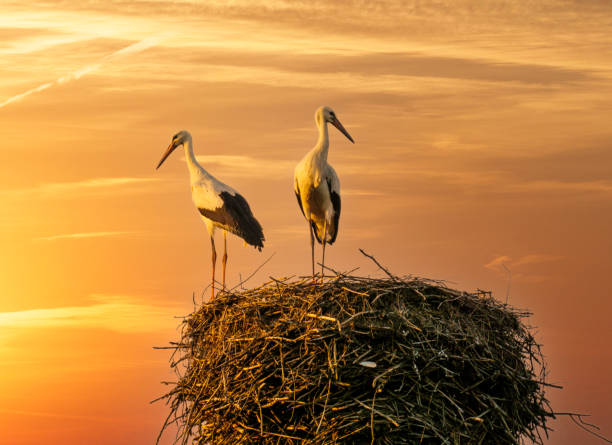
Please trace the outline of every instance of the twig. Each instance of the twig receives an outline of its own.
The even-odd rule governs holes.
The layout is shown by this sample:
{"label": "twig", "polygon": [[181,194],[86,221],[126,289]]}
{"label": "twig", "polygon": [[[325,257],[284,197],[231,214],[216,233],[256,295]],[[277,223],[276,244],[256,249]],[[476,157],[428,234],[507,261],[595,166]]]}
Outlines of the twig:
{"label": "twig", "polygon": [[275,256],[276,252],[273,253],[246,278],[245,279],[240,281],[237,285],[230,289],[229,292],[233,291],[244,284],[247,281],[251,278],[264,266]]}
{"label": "twig", "polygon": [[371,255],[366,253],[363,249],[359,248],[359,250],[362,254],[370,259],[382,270],[392,279],[396,281],[401,281],[387,269],[383,266]]}
{"label": "twig", "polygon": [[326,411],[330,393],[331,380],[332,379],[328,380],[327,393],[325,401],[324,408],[317,426],[316,433],[318,433],[322,424],[322,422],[325,416]]}
{"label": "twig", "polygon": [[375,413],[379,415],[387,420],[392,423],[395,427],[399,427],[399,425],[395,420],[381,412],[372,407],[371,407],[356,399],[353,399],[354,401],[363,407],[369,410],[373,413]]}
{"label": "twig", "polygon": [[599,427],[593,424],[587,422],[583,420],[583,417],[591,417],[587,414],[582,414],[566,412],[560,413],[555,411],[554,416],[568,416],[579,428],[607,443],[612,443],[612,441],[604,436],[588,428],[593,428],[599,431],[600,429]]}
{"label": "twig", "polygon": [[501,263],[502,267],[507,271],[508,275],[508,281],[506,295],[506,304],[508,304],[509,297],[510,293],[511,283],[512,279],[512,275],[511,270],[507,267],[505,263]]}

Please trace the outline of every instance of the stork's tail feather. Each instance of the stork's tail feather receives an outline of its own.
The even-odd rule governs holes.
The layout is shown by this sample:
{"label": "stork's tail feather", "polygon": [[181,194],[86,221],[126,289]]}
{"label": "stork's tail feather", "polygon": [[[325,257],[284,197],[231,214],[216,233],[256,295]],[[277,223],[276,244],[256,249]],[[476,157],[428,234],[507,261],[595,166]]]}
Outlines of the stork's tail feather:
{"label": "stork's tail feather", "polygon": [[[326,244],[331,245],[334,243],[337,237],[337,226],[333,226],[327,234],[328,240],[327,238]],[[322,244],[322,240],[323,238],[322,233],[319,233],[316,223],[313,221],[309,221],[316,240],[320,244]],[[334,219],[337,223],[338,218]]]}
{"label": "stork's tail feather", "polygon": [[240,224],[235,224],[228,227],[227,228],[230,232],[242,238],[246,244],[250,245],[261,251],[264,246],[265,236],[264,238],[263,230],[260,224],[252,214],[249,208],[249,214],[244,213],[241,215]]}
{"label": "stork's tail feather", "polygon": [[263,243],[265,239],[261,225],[254,216],[247,202],[242,195],[237,193],[233,195],[224,191],[221,196],[228,210],[232,215],[232,222],[230,230],[237,235],[244,239],[245,242],[261,251],[264,246]]}
{"label": "stork's tail feather", "polygon": [[256,226],[252,225],[247,232],[236,233],[244,239],[245,243],[250,245],[261,251],[264,246],[263,241],[264,243],[265,239],[261,226],[254,217],[252,222],[256,223]]}
{"label": "stork's tail feather", "polygon": [[315,237],[318,243],[321,244],[322,244],[322,242],[321,238],[318,233],[317,226],[314,221],[310,221],[311,226]]}

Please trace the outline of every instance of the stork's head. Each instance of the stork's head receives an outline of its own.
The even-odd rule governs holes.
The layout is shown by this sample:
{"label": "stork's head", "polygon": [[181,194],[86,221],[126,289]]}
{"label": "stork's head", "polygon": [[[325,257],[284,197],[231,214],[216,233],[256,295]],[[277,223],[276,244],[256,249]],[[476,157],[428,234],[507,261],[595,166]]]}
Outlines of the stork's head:
{"label": "stork's head", "polygon": [[337,117],[334,111],[328,106],[323,106],[318,108],[315,114],[315,119],[318,125],[329,123],[333,125],[349,139],[354,144],[354,140],[340,122]]}
{"label": "stork's head", "polygon": [[156,168],[157,170],[161,166],[168,156],[178,147],[184,144],[186,141],[191,140],[191,136],[188,131],[182,130],[174,135],[170,144],[166,150]]}

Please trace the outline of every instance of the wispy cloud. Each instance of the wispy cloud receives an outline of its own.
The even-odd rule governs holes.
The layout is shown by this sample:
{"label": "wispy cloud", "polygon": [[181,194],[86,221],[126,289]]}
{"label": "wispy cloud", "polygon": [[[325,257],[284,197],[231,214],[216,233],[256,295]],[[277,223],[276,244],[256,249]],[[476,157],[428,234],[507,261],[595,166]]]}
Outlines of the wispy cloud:
{"label": "wispy cloud", "polygon": [[337,54],[321,56],[320,54],[296,54],[292,52],[282,52],[264,55],[258,52],[223,50],[213,48],[188,57],[184,52],[175,52],[175,56],[186,63],[212,63],[223,66],[228,65],[268,68],[297,73],[314,73],[318,75],[340,72],[339,66],[342,72],[366,75],[370,77],[382,75],[396,75],[420,78],[425,77],[517,83],[518,84],[558,85],[562,83],[571,84],[598,79],[590,70],[566,69],[552,66],[533,64],[509,63],[501,64],[495,61],[462,57],[443,57],[421,52],[381,52],[381,47],[369,52],[354,52],[347,54]]}
{"label": "wispy cloud", "polygon": [[110,417],[81,415],[57,413],[50,412],[32,411],[21,410],[5,409],[0,409],[0,413],[5,414],[22,416],[35,417],[49,418],[54,419],[90,421],[111,422],[116,423],[118,419]]}
{"label": "wispy cloud", "polygon": [[512,261],[510,257],[505,255],[501,255],[503,256],[498,256],[492,260],[488,263],[484,265],[485,268],[496,271],[496,272],[500,272],[504,271],[503,266],[510,263]]}
{"label": "wispy cloud", "polygon": [[305,221],[304,224],[296,225],[289,225],[273,227],[269,231],[276,234],[280,235],[293,237],[302,236],[308,233],[308,227]]}
{"label": "wispy cloud", "polygon": [[[340,236],[342,240],[355,240],[374,239],[381,238],[383,231],[376,228],[370,228],[366,231],[361,228],[351,227],[342,227]],[[293,238],[300,238],[307,239],[308,235],[308,227],[305,220],[303,224],[295,225],[287,225],[271,229],[270,232],[274,233],[279,237],[286,239]]]}
{"label": "wispy cloud", "polygon": [[[489,185],[495,182],[501,182],[499,172],[476,173],[469,171],[445,171],[435,168],[425,168],[417,166],[409,167],[394,160],[386,161],[377,161],[375,167],[369,158],[359,162],[339,161],[335,164],[340,175],[371,176],[404,176],[408,174],[413,177],[434,179],[438,182],[444,182],[454,185],[464,184],[475,185]],[[283,179],[292,177],[299,159],[265,159],[239,155],[197,155],[197,159],[209,172],[225,177],[265,178],[270,179],[279,178]],[[343,195],[364,196],[373,196],[383,194],[377,190],[355,189],[343,189]]]}
{"label": "wispy cloud", "polygon": [[508,186],[508,191],[530,191],[553,192],[560,191],[583,192],[606,193],[612,193],[612,182],[603,180],[585,181],[571,181],[549,180],[534,180],[536,181],[531,181],[513,184]]}
{"label": "wispy cloud", "polygon": [[[433,182],[438,185],[467,187],[487,193],[504,194],[529,194],[533,196],[554,193],[572,193],[589,195],[608,194],[612,193],[612,182],[604,180],[570,181],[515,178],[510,174],[501,170],[446,170],[436,166],[432,167],[415,165],[409,167],[396,159],[370,161],[366,159],[357,162],[345,159],[336,161],[334,164],[341,178],[349,176],[396,178],[410,177],[415,181]],[[214,175],[220,178],[287,179],[292,177],[297,160],[279,159],[265,159],[239,155],[198,155],[197,160]],[[342,190],[343,196],[377,196],[385,194],[376,190],[346,188]],[[474,145],[471,150],[479,150]],[[451,142],[445,145],[446,149]],[[462,146],[458,149],[466,149]]]}
{"label": "wispy cloud", "polygon": [[52,241],[70,239],[79,239],[96,238],[118,236],[135,233],[134,232],[120,231],[109,231],[105,232],[91,232],[75,233],[63,234],[41,237],[34,238],[35,240],[44,241]]}
{"label": "wispy cloud", "polygon": [[362,189],[356,189],[346,188],[341,190],[342,196],[368,197],[379,196],[383,196],[385,195],[382,191]]}
{"label": "wispy cloud", "polygon": [[498,87],[495,81],[472,79],[457,79],[442,77],[429,77],[389,74],[367,74],[343,71],[318,73],[299,71],[294,71],[263,66],[242,66],[234,64],[201,63],[188,70],[183,66],[168,66],[163,70],[159,70],[156,65],[143,64],[134,67],[129,72],[122,72],[122,76],[129,76],[134,79],[148,78],[152,80],[180,82],[185,81],[194,81],[210,83],[236,83],[250,85],[261,85],[271,87],[309,89],[318,84],[318,90],[337,91],[348,91],[353,94],[364,93],[381,93],[427,97],[432,89],[441,93],[469,93]]}
{"label": "wispy cloud", "polygon": [[46,183],[33,187],[15,189],[11,189],[0,191],[0,195],[20,197],[30,195],[39,195],[45,197],[49,196],[60,197],[83,193],[117,192],[117,190],[130,191],[134,190],[134,187],[140,187],[160,180],[155,178],[119,177],[112,177],[110,178],[93,178],[80,181],[54,183]]}
{"label": "wispy cloud", "polygon": [[213,166],[210,173],[231,177],[268,178],[286,178],[292,176],[297,161],[293,160],[283,160],[259,159],[247,156],[233,155],[200,155],[196,158],[204,167]]}
{"label": "wispy cloud", "polygon": [[104,57],[98,62],[88,65],[59,78],[54,81],[48,82],[26,91],[11,97],[0,103],[0,109],[12,103],[22,100],[31,95],[45,90],[53,86],[62,84],[78,79],[87,74],[98,69],[104,64],[109,62],[117,58],[143,51],[159,43],[161,37],[150,37],[121,49]]}
{"label": "wispy cloud", "polygon": [[521,266],[537,264],[562,260],[562,256],[547,254],[529,254],[514,260],[509,255],[499,255],[488,263],[484,265],[484,267],[504,275],[508,273],[508,269],[512,270],[516,268],[520,268]]}
{"label": "wispy cloud", "polygon": [[137,332],[151,332],[173,327],[176,323],[175,316],[181,313],[179,306],[161,305],[155,305],[135,297],[124,296],[92,295],[93,304],[84,306],[69,306],[53,308],[35,309],[21,311],[0,313],[0,328],[54,328],[65,327],[88,328],[102,328],[124,333]]}

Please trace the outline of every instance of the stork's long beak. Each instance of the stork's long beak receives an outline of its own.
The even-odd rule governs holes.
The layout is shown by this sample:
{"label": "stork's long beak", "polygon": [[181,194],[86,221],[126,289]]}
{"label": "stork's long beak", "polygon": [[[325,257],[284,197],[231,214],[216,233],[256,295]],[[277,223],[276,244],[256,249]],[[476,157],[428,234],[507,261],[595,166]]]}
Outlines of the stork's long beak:
{"label": "stork's long beak", "polygon": [[176,144],[175,141],[172,141],[172,142],[168,147],[162,157],[156,168],[157,169],[161,166],[168,156],[176,149],[179,144]]}
{"label": "stork's long beak", "polygon": [[331,121],[331,123],[341,132],[353,143],[354,143],[354,140],[353,139],[337,118],[336,118]]}

